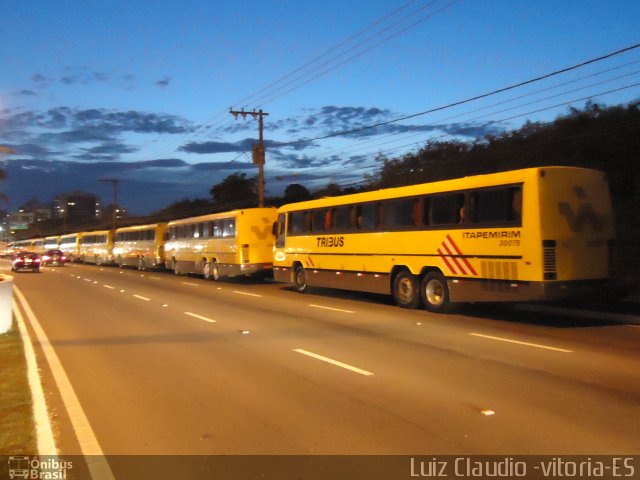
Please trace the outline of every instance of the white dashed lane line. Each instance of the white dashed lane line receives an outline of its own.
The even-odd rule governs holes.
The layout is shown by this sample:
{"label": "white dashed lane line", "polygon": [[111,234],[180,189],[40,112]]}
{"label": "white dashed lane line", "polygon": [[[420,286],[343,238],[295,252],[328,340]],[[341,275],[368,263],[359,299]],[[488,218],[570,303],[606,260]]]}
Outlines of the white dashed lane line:
{"label": "white dashed lane line", "polygon": [[322,309],[339,312],[353,314],[355,313],[355,311],[342,309],[324,306],[313,304],[309,304],[308,306],[310,307]]}
{"label": "white dashed lane line", "polygon": [[249,296],[256,297],[262,297],[262,295],[256,294],[240,291],[234,290],[233,293]]}
{"label": "white dashed lane line", "polygon": [[294,349],[295,352],[299,353],[304,355],[341,368],[366,376],[373,376],[374,373],[359,368],[324,356],[302,349]]}
{"label": "white dashed lane line", "polygon": [[573,351],[571,350],[555,347],[544,345],[526,342],[520,341],[499,337],[492,336],[476,333],[470,333],[469,335],[482,338],[499,341],[520,345],[525,346],[554,351],[564,353],[573,353]]}
{"label": "white dashed lane line", "polygon": [[151,301],[151,299],[146,297],[134,294],[133,297],[137,298],[141,300],[147,301]]}
{"label": "white dashed lane line", "polygon": [[183,312],[187,315],[210,323],[216,323],[216,320],[211,319],[191,312]]}

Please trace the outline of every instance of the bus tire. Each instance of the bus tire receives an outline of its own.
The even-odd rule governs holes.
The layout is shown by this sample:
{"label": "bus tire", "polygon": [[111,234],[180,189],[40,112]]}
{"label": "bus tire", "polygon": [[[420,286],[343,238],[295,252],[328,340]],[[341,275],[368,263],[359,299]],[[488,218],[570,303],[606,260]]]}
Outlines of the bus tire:
{"label": "bus tire", "polygon": [[218,262],[214,260],[211,265],[211,277],[215,282],[219,281],[221,277],[220,272],[220,268]]}
{"label": "bus tire", "polygon": [[138,265],[137,267],[139,271],[145,271],[146,269],[146,261],[144,257],[140,257],[138,261]]}
{"label": "bus tire", "polygon": [[393,297],[397,305],[403,308],[415,309],[419,305],[420,299],[417,280],[415,276],[410,272],[406,270],[402,270],[394,277],[393,286]]}
{"label": "bus tire", "polygon": [[204,280],[208,280],[212,279],[212,270],[211,263],[205,260],[204,259],[202,268],[203,276]]}
{"label": "bus tire", "polygon": [[420,289],[422,302],[426,309],[432,312],[443,313],[450,311],[451,307],[451,303],[449,299],[449,295],[447,283],[445,277],[439,272],[432,271],[427,273],[422,279]]}
{"label": "bus tire", "polygon": [[176,259],[173,259],[173,273],[177,276],[181,275],[178,267],[178,263]]}
{"label": "bus tire", "polygon": [[294,286],[296,291],[300,293],[304,293],[308,290],[307,277],[306,270],[301,265],[297,265],[294,270]]}

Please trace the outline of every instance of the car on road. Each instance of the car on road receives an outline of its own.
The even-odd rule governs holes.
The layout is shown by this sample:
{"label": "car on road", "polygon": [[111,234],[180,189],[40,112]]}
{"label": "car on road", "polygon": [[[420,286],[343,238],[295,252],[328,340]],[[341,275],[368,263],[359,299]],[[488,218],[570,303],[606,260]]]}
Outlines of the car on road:
{"label": "car on road", "polygon": [[41,264],[44,266],[64,266],[67,261],[67,257],[61,250],[57,249],[51,249],[43,252]]}
{"label": "car on road", "polygon": [[11,270],[15,272],[26,270],[32,271],[36,273],[40,271],[41,262],[41,258],[37,253],[29,252],[20,252],[15,254],[12,260],[12,266]]}

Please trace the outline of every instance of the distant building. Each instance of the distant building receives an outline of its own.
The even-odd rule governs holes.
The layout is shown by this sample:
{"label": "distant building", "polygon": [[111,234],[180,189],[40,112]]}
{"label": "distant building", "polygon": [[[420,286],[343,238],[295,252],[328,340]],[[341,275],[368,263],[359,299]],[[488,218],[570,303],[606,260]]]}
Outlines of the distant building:
{"label": "distant building", "polygon": [[98,210],[98,200],[96,195],[79,192],[60,195],[53,200],[53,212],[55,218],[64,219],[66,224],[69,225],[90,222],[95,220]]}

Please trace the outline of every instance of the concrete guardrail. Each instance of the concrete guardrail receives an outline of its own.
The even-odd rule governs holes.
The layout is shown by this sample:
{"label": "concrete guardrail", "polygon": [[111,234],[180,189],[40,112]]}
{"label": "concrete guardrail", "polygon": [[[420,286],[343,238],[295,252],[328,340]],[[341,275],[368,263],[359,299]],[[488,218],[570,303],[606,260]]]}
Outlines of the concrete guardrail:
{"label": "concrete guardrail", "polygon": [[12,317],[13,281],[13,277],[9,275],[0,274],[0,334],[4,334],[10,330],[12,325]]}

